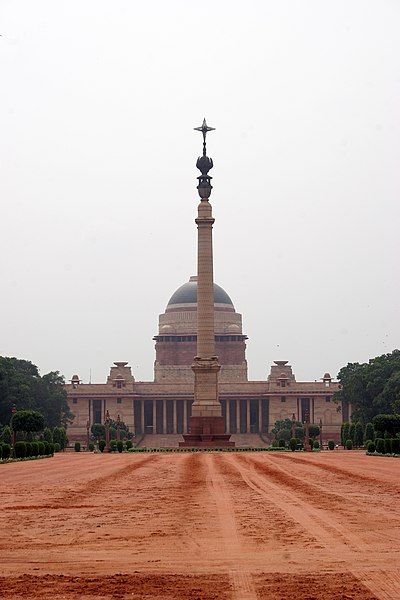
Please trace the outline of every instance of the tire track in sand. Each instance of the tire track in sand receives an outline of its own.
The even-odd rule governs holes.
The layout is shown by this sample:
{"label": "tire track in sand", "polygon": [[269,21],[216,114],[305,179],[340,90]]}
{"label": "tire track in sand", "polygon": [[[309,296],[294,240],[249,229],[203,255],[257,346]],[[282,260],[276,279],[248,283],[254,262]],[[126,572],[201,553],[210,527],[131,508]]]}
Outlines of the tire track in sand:
{"label": "tire track in sand", "polygon": [[399,600],[400,596],[400,571],[391,571],[381,570],[379,571],[353,571],[353,575],[360,581],[380,600]]}
{"label": "tire track in sand", "polygon": [[234,592],[234,598],[237,600],[257,600],[258,596],[252,578],[251,573],[243,567],[243,563],[240,559],[240,554],[243,548],[238,531],[234,511],[233,503],[229,492],[223,477],[215,466],[215,454],[210,454],[205,456],[208,471],[206,480],[209,493],[212,498],[216,507],[223,539],[225,557],[231,562],[232,566],[229,572],[233,586]]}

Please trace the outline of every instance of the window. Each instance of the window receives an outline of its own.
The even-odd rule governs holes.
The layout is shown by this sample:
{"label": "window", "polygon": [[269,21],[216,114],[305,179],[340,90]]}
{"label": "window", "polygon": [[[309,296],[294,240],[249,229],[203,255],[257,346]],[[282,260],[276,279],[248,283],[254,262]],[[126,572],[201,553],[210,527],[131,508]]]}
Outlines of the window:
{"label": "window", "polygon": [[281,396],[281,402],[286,402],[286,396]]}
{"label": "window", "polygon": [[329,403],[330,401],[331,403],[331,396],[325,396],[325,402]]}
{"label": "window", "polygon": [[122,381],[117,381],[116,383],[116,387],[119,389],[123,388],[122,387]]}
{"label": "window", "polygon": [[77,404],[77,398],[73,398],[73,404]]}
{"label": "window", "polygon": [[122,398],[117,398],[117,404],[121,404],[122,402]]}
{"label": "window", "polygon": [[281,387],[286,387],[286,380],[281,380]]}

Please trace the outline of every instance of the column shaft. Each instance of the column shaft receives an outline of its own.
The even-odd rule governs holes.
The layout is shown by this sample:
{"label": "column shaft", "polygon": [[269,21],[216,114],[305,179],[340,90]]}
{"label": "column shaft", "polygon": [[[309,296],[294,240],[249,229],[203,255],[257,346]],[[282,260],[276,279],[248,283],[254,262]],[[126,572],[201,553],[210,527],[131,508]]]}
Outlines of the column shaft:
{"label": "column shaft", "polygon": [[183,403],[183,433],[187,433],[187,400],[184,400]]}
{"label": "column shaft", "polygon": [[226,433],[230,433],[230,399],[226,400]]}
{"label": "column shaft", "polygon": [[262,399],[259,399],[258,406],[258,432],[261,433],[262,433],[262,427],[263,423],[262,416]]}
{"label": "column shaft", "polygon": [[157,433],[157,429],[156,427],[157,423],[156,414],[157,403],[155,399],[153,399],[153,408],[152,423],[153,427],[152,429],[152,433],[155,434]]}
{"label": "column shaft", "polygon": [[248,398],[246,401],[246,433],[250,433],[250,401]]}
{"label": "column shaft", "polygon": [[177,401],[175,400],[173,400],[173,433],[176,434],[177,432]]}
{"label": "column shaft", "polygon": [[144,408],[145,404],[143,399],[141,402],[141,431],[143,435],[145,432],[145,423],[144,412]]}
{"label": "column shaft", "polygon": [[240,400],[236,400],[236,427],[237,433],[241,433],[240,420],[241,422],[240,415]]}
{"label": "column shaft", "polygon": [[167,432],[167,404],[166,400],[164,400],[162,401],[163,419],[163,432],[161,433],[166,434]]}

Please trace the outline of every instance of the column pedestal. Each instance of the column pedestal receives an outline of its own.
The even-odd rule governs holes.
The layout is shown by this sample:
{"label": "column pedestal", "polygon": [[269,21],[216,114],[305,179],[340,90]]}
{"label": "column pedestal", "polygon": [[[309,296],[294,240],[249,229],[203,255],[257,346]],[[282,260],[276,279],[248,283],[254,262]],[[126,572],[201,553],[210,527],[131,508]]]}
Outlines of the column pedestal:
{"label": "column pedestal", "polygon": [[233,447],[236,443],[228,441],[231,436],[225,432],[225,424],[221,409],[221,405],[218,399],[218,393],[217,380],[220,367],[217,357],[212,357],[208,359],[196,357],[192,366],[195,376],[195,401],[192,406],[192,415],[189,421],[189,433],[183,435],[184,441],[179,443],[179,447]]}

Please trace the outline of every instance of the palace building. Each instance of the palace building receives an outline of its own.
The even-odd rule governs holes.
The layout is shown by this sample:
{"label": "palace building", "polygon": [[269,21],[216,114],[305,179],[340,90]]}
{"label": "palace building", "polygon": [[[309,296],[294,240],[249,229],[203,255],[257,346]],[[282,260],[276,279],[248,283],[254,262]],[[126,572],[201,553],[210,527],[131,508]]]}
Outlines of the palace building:
{"label": "palace building", "polygon": [[[136,435],[147,434],[180,434],[187,433],[192,404],[194,399],[194,375],[191,366],[196,355],[197,331],[197,277],[193,277],[172,294],[164,313],[159,316],[158,334],[154,337],[155,347],[154,380],[145,382],[136,380],[127,362],[115,362],[104,384],[83,384],[77,375],[73,376],[70,383],[66,385],[68,401],[74,420],[67,430],[70,441],[86,439],[87,424],[104,423],[107,409],[112,420],[119,417]],[[221,403],[226,433],[239,434],[260,433],[267,436],[278,419],[290,418],[294,415],[296,420],[304,421],[308,412],[311,423],[322,424],[323,439],[339,441],[341,423],[349,417],[345,406],[338,412],[337,405],[332,403],[332,397],[339,384],[333,381],[329,373],[317,374],[318,380],[310,382],[297,381],[290,365],[285,361],[275,361],[262,381],[248,381],[246,354],[246,336],[242,329],[242,315],[236,312],[233,302],[225,290],[214,283],[214,325],[216,353],[221,367],[219,375],[219,399]]]}

